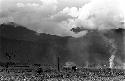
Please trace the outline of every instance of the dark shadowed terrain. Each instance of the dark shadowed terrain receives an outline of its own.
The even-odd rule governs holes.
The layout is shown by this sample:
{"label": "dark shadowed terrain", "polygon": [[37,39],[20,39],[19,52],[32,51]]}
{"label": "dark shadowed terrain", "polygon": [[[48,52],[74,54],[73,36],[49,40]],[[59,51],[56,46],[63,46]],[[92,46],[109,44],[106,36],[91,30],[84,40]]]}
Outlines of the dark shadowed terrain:
{"label": "dark shadowed terrain", "polygon": [[[77,38],[71,37],[69,36],[65,37],[55,36],[57,35],[43,34],[45,33],[38,34],[34,31],[28,29],[22,26],[16,25],[14,24],[16,23],[11,23],[6,24],[1,24],[0,27],[0,61],[9,61],[9,60],[17,62],[27,63],[31,63],[50,64],[56,64],[56,57],[59,56],[60,56],[60,60],[62,64],[68,61],[72,61],[79,65],[84,65],[87,61],[91,64],[107,64],[108,66],[108,60],[111,55],[110,51],[111,47],[109,44],[109,47],[106,41],[105,42],[101,34],[103,33],[106,37],[110,39],[114,39],[117,46],[117,49],[115,61],[116,64],[122,64],[120,63],[124,61],[125,56],[123,48],[124,50],[124,39],[123,41],[124,34],[124,30],[122,29],[113,29],[109,31],[104,32],[100,32],[96,31],[90,32],[85,36],[84,36]],[[8,57],[9,55],[10,57],[10,58]]]}

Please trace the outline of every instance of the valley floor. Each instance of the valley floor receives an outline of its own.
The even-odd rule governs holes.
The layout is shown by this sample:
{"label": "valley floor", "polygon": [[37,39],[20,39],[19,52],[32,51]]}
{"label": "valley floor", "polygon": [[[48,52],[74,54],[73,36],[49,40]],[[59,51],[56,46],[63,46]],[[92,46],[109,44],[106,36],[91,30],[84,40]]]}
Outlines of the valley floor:
{"label": "valley floor", "polygon": [[71,72],[72,71],[68,72],[63,72],[65,71],[59,72],[43,72],[39,74],[40,73],[32,72],[22,72],[24,73],[17,72],[19,73],[9,72],[9,73],[5,71],[1,72],[0,73],[0,81],[125,81],[125,71],[115,71],[117,70],[110,72],[111,71],[107,72],[109,71],[106,72],[106,70],[102,71],[95,70],[95,71],[93,70],[89,71],[88,69],[87,71],[83,71]]}

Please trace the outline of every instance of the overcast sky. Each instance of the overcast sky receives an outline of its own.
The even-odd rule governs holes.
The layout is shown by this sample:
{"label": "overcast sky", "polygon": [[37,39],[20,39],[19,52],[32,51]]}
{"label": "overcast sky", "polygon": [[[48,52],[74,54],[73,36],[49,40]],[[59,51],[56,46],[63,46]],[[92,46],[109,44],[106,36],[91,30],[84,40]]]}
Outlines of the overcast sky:
{"label": "overcast sky", "polygon": [[77,34],[76,34],[70,31],[70,29],[77,26],[81,26],[90,29],[109,29],[121,27],[124,28],[124,24],[120,22],[124,22],[125,12],[125,0],[0,0],[0,23],[6,22],[13,21],[28,28],[36,31],[40,33],[45,33],[58,35],[63,36],[72,36],[76,37],[84,35],[88,32],[86,31],[81,32]]}

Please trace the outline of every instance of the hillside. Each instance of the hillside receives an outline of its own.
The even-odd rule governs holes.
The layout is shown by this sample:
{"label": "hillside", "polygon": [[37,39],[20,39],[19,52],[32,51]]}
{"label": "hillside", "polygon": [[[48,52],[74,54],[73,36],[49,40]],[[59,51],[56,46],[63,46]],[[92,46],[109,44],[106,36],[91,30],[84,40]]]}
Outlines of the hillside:
{"label": "hillside", "polygon": [[[38,35],[35,31],[27,29],[27,28],[20,25],[16,25],[15,23],[10,23],[6,24],[2,24],[0,27],[0,57],[1,61],[9,61],[8,57],[6,56],[7,54],[11,56],[11,60],[18,62],[38,63],[43,64],[56,64],[56,57],[60,55],[60,59],[61,63],[64,63],[68,61],[72,61],[79,65],[84,65],[87,61],[92,64],[96,63],[97,64],[108,64],[108,60],[111,55],[111,54],[109,51],[111,47],[107,47],[107,42],[104,41],[102,36],[101,35],[102,32],[96,32],[98,31],[89,32],[86,36],[78,37],[80,38],[69,37],[71,36],[63,37],[42,33],[41,33]],[[123,42],[125,41],[123,40],[124,34],[124,30],[112,30],[105,32],[105,36],[110,39],[110,38],[114,39],[118,49],[117,50],[117,55],[116,53],[117,59],[116,61],[117,65],[120,61],[124,61],[124,57],[125,57],[123,49],[124,47]]]}

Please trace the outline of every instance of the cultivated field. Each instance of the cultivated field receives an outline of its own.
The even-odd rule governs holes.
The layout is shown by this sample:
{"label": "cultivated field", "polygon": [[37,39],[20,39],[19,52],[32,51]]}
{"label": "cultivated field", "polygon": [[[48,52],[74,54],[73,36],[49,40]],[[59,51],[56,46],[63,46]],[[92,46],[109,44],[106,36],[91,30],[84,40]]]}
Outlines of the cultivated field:
{"label": "cultivated field", "polygon": [[5,69],[1,70],[0,77],[0,81],[125,81],[125,72],[124,70],[116,69],[89,69],[85,68],[87,69],[83,68],[85,69],[80,69],[75,71],[70,69],[66,70],[63,70],[59,72],[55,70],[49,70],[51,69],[43,70],[34,70],[30,69],[26,71],[21,70],[21,69],[17,71],[16,72],[13,68],[13,72],[12,69],[10,72],[10,69],[6,69],[5,71]]}

